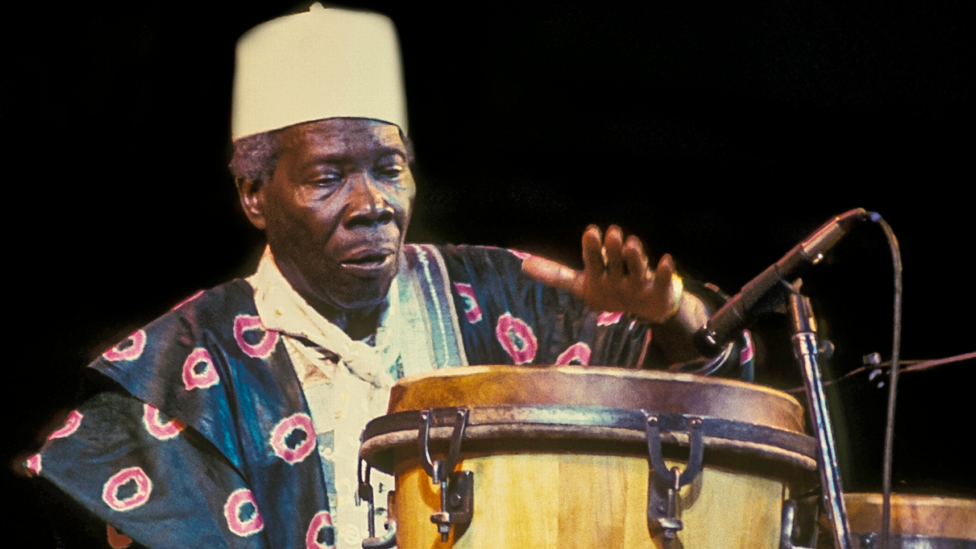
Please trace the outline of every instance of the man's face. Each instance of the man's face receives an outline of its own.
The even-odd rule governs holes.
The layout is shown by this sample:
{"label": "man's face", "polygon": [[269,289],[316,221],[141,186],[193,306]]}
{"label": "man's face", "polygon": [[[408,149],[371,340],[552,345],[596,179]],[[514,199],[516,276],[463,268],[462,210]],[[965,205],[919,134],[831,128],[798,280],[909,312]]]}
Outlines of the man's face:
{"label": "man's face", "polygon": [[[280,136],[280,152],[273,178],[255,192],[268,241],[279,268],[295,289],[314,307],[322,304],[348,312],[368,312],[383,301],[397,272],[405,234],[410,220],[416,189],[408,163],[406,148],[397,126],[365,119],[339,118],[303,124],[285,129]],[[249,212],[249,217],[260,227],[261,223]]]}

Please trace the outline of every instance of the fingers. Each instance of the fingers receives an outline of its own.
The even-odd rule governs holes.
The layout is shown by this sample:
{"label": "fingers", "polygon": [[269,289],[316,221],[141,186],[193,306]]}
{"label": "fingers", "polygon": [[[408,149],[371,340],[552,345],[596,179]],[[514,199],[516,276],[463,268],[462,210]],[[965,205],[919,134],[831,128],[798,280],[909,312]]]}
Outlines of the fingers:
{"label": "fingers", "polygon": [[608,228],[604,240],[598,227],[592,225],[584,232],[583,241],[585,271],[592,281],[606,276],[613,280],[622,281],[628,285],[640,286],[649,280],[651,274],[648,268],[648,261],[641,242],[638,238],[632,235],[623,240],[623,232],[619,226],[612,225]]}
{"label": "fingers", "polygon": [[593,309],[609,311],[626,311],[648,322],[660,323],[672,318],[678,310],[683,291],[683,285],[670,255],[663,255],[655,273],[649,267],[649,261],[640,240],[633,236],[625,238],[619,226],[611,225],[604,236],[598,227],[592,225],[585,230],[582,240],[583,248],[584,271],[577,271],[553,261],[535,257],[523,261],[523,271],[545,284],[565,290],[582,299]]}
{"label": "fingers", "polygon": [[611,225],[607,231],[604,243],[604,247],[606,251],[606,270],[609,275],[614,278],[618,278],[624,275],[624,264],[622,255],[623,245],[623,233],[619,226]]}
{"label": "fingers", "polygon": [[643,285],[649,279],[648,260],[644,253],[642,244],[638,238],[634,236],[630,236],[624,245],[622,253],[622,257],[629,285],[636,289]]}
{"label": "fingers", "polygon": [[584,271],[591,280],[596,280],[604,274],[605,270],[605,263],[606,259],[604,253],[602,232],[596,225],[591,225],[585,230],[582,241],[583,251]]}
{"label": "fingers", "polygon": [[583,298],[584,288],[584,273],[551,260],[536,256],[532,256],[522,261],[522,269],[524,273],[544,284],[564,290],[579,298]]}
{"label": "fingers", "polygon": [[683,286],[680,279],[675,273],[676,267],[670,254],[665,254],[659,262],[652,283],[648,303],[655,304],[661,311],[655,311],[651,318],[655,320],[665,320],[674,315],[681,297]]}

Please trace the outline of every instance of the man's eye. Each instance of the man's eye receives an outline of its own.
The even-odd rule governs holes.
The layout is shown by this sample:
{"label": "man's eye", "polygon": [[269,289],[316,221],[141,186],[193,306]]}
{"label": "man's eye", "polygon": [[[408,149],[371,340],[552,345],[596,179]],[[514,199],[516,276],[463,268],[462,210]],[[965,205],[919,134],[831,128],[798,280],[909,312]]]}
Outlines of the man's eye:
{"label": "man's eye", "polygon": [[393,165],[391,166],[381,166],[377,168],[377,173],[382,177],[388,179],[395,179],[400,177],[404,171],[404,167],[397,165]]}
{"label": "man's eye", "polygon": [[342,179],[339,174],[324,174],[314,179],[313,183],[318,186],[323,187],[329,187],[334,186],[340,183]]}

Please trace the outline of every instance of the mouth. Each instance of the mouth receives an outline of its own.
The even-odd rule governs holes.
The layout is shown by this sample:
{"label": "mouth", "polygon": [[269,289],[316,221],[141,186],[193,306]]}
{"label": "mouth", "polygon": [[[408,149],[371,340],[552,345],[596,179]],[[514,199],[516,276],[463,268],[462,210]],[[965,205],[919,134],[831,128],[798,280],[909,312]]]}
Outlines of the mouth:
{"label": "mouth", "polygon": [[393,263],[395,256],[395,251],[382,249],[384,250],[363,250],[352,254],[340,262],[341,269],[353,275],[368,276],[375,275],[383,273]]}

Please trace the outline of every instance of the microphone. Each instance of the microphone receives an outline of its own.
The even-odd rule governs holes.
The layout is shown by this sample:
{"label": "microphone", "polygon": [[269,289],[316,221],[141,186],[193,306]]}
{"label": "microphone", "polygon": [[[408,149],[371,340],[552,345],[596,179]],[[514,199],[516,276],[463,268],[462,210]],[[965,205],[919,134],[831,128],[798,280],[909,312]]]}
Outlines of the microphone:
{"label": "microphone", "polygon": [[800,276],[811,266],[818,264],[824,256],[855,224],[866,219],[880,217],[861,208],[857,208],[836,216],[804,240],[776,262],[748,283],[718,311],[712,315],[705,325],[695,333],[693,340],[696,350],[705,357],[715,357],[756,315],[767,307],[769,294],[780,285],[781,281],[790,282]]}

